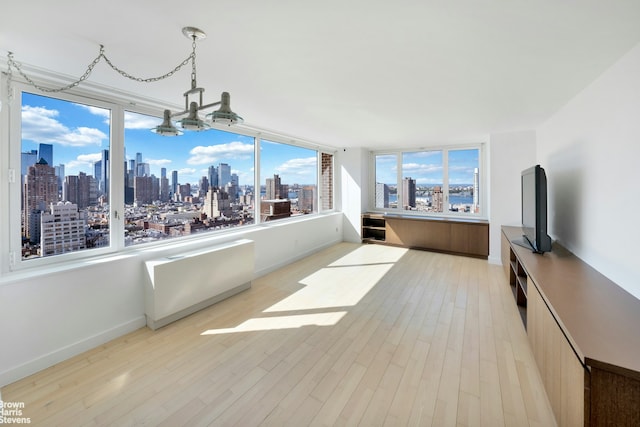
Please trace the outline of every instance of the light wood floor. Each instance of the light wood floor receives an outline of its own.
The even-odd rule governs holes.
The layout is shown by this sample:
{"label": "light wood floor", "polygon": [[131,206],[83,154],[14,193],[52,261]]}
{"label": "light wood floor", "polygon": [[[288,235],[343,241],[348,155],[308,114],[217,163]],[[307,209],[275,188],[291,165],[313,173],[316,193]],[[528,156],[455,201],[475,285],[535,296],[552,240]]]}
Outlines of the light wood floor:
{"label": "light wood floor", "polygon": [[252,289],[154,332],[144,328],[1,389],[4,401],[25,402],[24,416],[30,417],[33,425],[53,425],[277,426],[284,425],[493,426],[549,426],[556,425],[503,270],[482,260],[396,248],[342,243],[254,281]]}

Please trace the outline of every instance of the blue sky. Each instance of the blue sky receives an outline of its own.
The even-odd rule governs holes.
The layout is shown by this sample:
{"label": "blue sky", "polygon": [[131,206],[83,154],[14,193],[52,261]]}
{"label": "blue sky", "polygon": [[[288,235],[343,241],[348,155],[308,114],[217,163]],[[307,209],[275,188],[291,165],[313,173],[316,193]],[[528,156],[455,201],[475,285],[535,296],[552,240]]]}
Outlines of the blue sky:
{"label": "blue sky", "polygon": [[[416,185],[443,185],[443,153],[440,149],[433,151],[405,152],[402,156],[402,178],[409,177],[416,180]],[[478,167],[479,161],[479,149],[458,149],[448,151],[448,161],[449,183],[454,185],[461,184],[474,184],[474,169]],[[397,178],[397,159],[395,155],[376,155],[376,181],[388,184],[396,184]]]}
{"label": "blue sky", "polygon": [[[164,137],[151,133],[150,129],[160,123],[162,119],[134,113],[125,113],[125,147],[127,160],[135,158],[137,152],[142,153],[142,161],[150,164],[151,173],[159,177],[161,168],[165,166],[169,178],[173,170],[178,170],[179,183],[197,183],[211,165],[216,166],[220,163],[227,163],[239,177],[240,185],[253,184],[254,164],[254,138],[229,132],[214,130],[203,132],[187,132],[178,137]],[[52,144],[54,166],[65,164],[65,175],[76,175],[81,171],[93,176],[93,164],[101,158],[101,150],[109,148],[109,110],[74,103],[33,94],[23,93],[22,122],[22,152],[37,150],[40,143]],[[261,176],[260,183],[264,185],[266,178],[278,172],[284,184],[312,184],[316,182],[316,151],[263,140],[261,144]]]}

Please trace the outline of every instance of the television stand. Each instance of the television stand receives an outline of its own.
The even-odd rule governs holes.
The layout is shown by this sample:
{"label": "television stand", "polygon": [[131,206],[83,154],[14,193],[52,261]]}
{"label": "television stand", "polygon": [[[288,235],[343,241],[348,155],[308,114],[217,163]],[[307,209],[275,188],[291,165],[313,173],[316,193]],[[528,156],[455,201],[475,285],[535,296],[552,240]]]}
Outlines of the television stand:
{"label": "television stand", "polygon": [[520,237],[521,228],[502,226],[502,262],[514,295],[548,397],[559,426],[590,425],[640,426],[640,334],[636,328],[640,323],[640,301],[555,242],[551,252],[540,255],[515,243]]}

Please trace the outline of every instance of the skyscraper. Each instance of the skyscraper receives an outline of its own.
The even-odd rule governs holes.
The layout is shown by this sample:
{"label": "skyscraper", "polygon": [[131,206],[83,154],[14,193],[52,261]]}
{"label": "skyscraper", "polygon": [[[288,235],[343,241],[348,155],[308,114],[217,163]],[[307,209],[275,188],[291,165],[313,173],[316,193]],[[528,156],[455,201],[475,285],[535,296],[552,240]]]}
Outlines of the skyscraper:
{"label": "skyscraper", "polygon": [[265,188],[265,200],[270,200],[285,199],[288,197],[284,197],[283,191],[283,187],[281,183],[281,180],[278,174],[274,174],[272,178],[267,178]]}
{"label": "skyscraper", "polygon": [[376,187],[375,196],[376,196],[375,205],[376,208],[389,208],[389,188],[387,184],[381,183],[376,183]]}
{"label": "skyscraper", "polygon": [[178,171],[174,171],[176,170],[172,171],[171,191],[171,192],[173,195],[177,194],[178,190]]}
{"label": "skyscraper", "polygon": [[444,197],[442,190],[440,186],[434,186],[432,192],[432,211],[437,212],[444,212],[443,208],[444,206]]}
{"label": "skyscraper", "polygon": [[28,168],[23,187],[23,218],[24,236],[28,238],[33,243],[39,242],[40,238],[40,213],[46,209],[52,203],[57,203],[58,199],[58,186],[54,168],[48,164],[42,157],[38,162]]}
{"label": "skyscraper", "polygon": [[218,169],[214,166],[209,166],[208,171],[208,175],[209,185],[212,187],[217,187],[219,186],[218,179]]}
{"label": "skyscraper", "polygon": [[91,191],[95,184],[92,187],[92,181],[96,181],[93,177],[89,176],[82,172],[81,172],[76,176],[66,176],[65,181],[63,195],[64,201],[65,201],[75,204],[79,209],[83,209],[89,206],[97,204],[97,200],[95,200],[96,194]]}
{"label": "skyscraper", "polygon": [[231,179],[231,169],[229,165],[225,163],[220,163],[218,167],[218,185],[219,187],[223,187],[230,183]]}
{"label": "skyscraper", "polygon": [[416,207],[416,181],[410,177],[404,177],[402,185],[403,203],[404,203],[403,210],[409,210]]}
{"label": "skyscraper", "polygon": [[38,157],[38,150],[32,150],[29,152],[21,152],[21,175],[23,176],[27,174],[28,168],[38,162],[39,158]]}
{"label": "skyscraper", "polygon": [[38,156],[38,160],[43,159],[47,162],[48,165],[53,166],[53,145],[51,144],[40,143],[39,146]]}
{"label": "skyscraper", "polygon": [[202,212],[206,214],[208,218],[214,219],[219,217],[222,215],[227,216],[231,216],[231,208],[229,196],[226,192],[216,189],[210,188],[206,194],[202,209]]}
{"label": "skyscraper", "polygon": [[93,175],[98,182],[98,188],[100,193],[108,200],[110,185],[109,187],[110,173],[109,171],[110,167],[109,154],[109,150],[103,148],[101,161],[102,163],[102,169],[100,175]]}

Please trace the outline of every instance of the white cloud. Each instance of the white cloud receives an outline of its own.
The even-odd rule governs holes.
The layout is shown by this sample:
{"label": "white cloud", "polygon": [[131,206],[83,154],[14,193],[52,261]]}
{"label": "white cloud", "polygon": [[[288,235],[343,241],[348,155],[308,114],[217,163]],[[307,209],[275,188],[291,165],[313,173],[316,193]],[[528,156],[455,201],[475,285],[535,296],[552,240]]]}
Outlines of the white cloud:
{"label": "white cloud", "polygon": [[40,143],[56,143],[65,146],[72,146],[79,147],[95,145],[100,146],[104,140],[108,139],[108,136],[98,129],[86,127],[78,127],[74,129],[70,129],[56,119],[59,115],[58,110],[50,110],[43,107],[22,106],[22,138]]}
{"label": "white cloud", "polygon": [[102,160],[102,154],[98,152],[99,153],[82,154],[77,156],[75,160],[72,160],[65,163],[65,171],[67,175],[71,175],[74,173],[68,173],[75,171],[85,171],[87,170],[92,171],[93,164],[98,161]]}
{"label": "white cloud", "polygon": [[192,175],[196,173],[197,171],[196,169],[192,168],[183,168],[178,170],[178,174],[179,178],[181,175]]}
{"label": "white cloud", "polygon": [[287,175],[309,175],[313,171],[314,173],[317,163],[317,157],[309,157],[307,158],[296,158],[288,160],[276,168],[280,174]]}
{"label": "white cloud", "polygon": [[172,160],[168,159],[153,159],[145,158],[144,161],[145,162],[151,165],[153,165],[163,167],[167,165],[172,163]]}
{"label": "white cloud", "polygon": [[125,129],[151,129],[159,125],[162,121],[160,118],[128,112],[125,112],[124,118],[125,120]]}
{"label": "white cloud", "polygon": [[186,162],[191,165],[214,164],[222,160],[231,159],[250,159],[254,152],[254,148],[253,144],[246,144],[238,141],[232,143],[209,146],[195,146],[190,152],[191,157]]}
{"label": "white cloud", "polygon": [[[161,118],[125,111],[124,116],[124,123],[125,129],[152,129],[162,122]],[[105,118],[104,123],[109,125],[110,121],[111,111],[108,109],[80,104],[75,104],[85,109],[94,115]]]}

